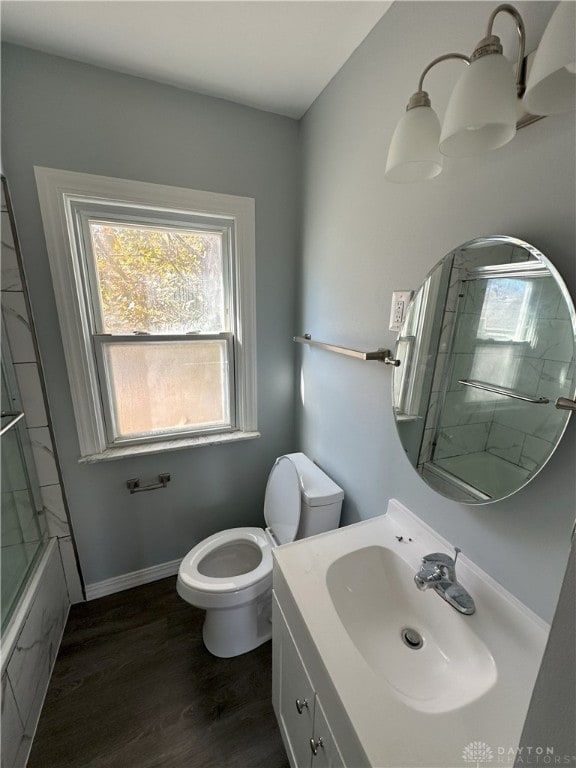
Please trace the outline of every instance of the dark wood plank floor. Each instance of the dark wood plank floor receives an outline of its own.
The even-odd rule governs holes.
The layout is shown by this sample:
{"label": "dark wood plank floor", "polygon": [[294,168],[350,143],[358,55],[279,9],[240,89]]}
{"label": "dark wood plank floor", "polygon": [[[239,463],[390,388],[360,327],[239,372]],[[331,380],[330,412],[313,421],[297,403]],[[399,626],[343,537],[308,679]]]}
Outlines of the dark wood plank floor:
{"label": "dark wood plank floor", "polygon": [[174,577],[72,607],[27,768],[263,768],[289,768],[271,704],[271,642],[248,654],[231,659],[216,659],[204,649],[201,632],[204,613],[188,605],[176,594]]}

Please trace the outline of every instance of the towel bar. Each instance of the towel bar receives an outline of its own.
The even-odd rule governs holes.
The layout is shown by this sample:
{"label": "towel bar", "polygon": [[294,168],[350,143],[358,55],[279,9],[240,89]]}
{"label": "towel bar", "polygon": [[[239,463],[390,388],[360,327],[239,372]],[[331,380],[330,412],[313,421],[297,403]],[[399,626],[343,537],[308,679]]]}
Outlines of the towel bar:
{"label": "towel bar", "polygon": [[392,358],[390,349],[380,348],[373,352],[365,352],[316,341],[312,340],[310,334],[306,334],[302,337],[298,336],[293,337],[293,341],[298,343],[305,344],[340,354],[366,360],[376,360],[396,367],[400,365],[400,360]]}

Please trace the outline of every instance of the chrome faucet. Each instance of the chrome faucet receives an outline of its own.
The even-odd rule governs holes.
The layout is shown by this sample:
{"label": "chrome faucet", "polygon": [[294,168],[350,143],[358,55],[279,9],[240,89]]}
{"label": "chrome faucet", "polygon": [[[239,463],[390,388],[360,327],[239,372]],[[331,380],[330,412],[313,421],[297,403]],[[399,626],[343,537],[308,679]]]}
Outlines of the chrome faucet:
{"label": "chrome faucet", "polygon": [[475,612],[474,600],[464,587],[458,581],[456,575],[456,560],[461,550],[455,547],[455,558],[443,553],[433,553],[423,557],[419,572],[413,577],[418,589],[425,590],[430,587],[453,607],[463,614],[470,615]]}

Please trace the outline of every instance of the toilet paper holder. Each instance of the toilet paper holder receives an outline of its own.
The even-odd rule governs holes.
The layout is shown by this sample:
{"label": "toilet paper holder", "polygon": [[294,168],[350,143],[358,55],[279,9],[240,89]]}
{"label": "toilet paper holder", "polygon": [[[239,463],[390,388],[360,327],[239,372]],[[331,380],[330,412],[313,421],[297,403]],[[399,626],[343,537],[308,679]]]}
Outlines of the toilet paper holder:
{"label": "toilet paper holder", "polygon": [[170,473],[163,473],[158,475],[158,482],[144,486],[140,486],[140,479],[138,478],[129,479],[126,484],[127,487],[131,494],[144,491],[148,491],[166,487],[171,478]]}

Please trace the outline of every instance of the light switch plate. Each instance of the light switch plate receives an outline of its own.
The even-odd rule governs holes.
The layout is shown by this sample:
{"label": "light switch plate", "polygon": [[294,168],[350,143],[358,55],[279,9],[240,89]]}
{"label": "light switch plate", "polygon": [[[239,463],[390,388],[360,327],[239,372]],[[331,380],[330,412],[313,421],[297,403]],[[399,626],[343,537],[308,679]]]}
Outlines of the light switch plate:
{"label": "light switch plate", "polygon": [[394,291],[392,295],[392,303],[391,308],[389,330],[399,332],[401,329],[405,319],[407,309],[413,294],[413,291]]}

